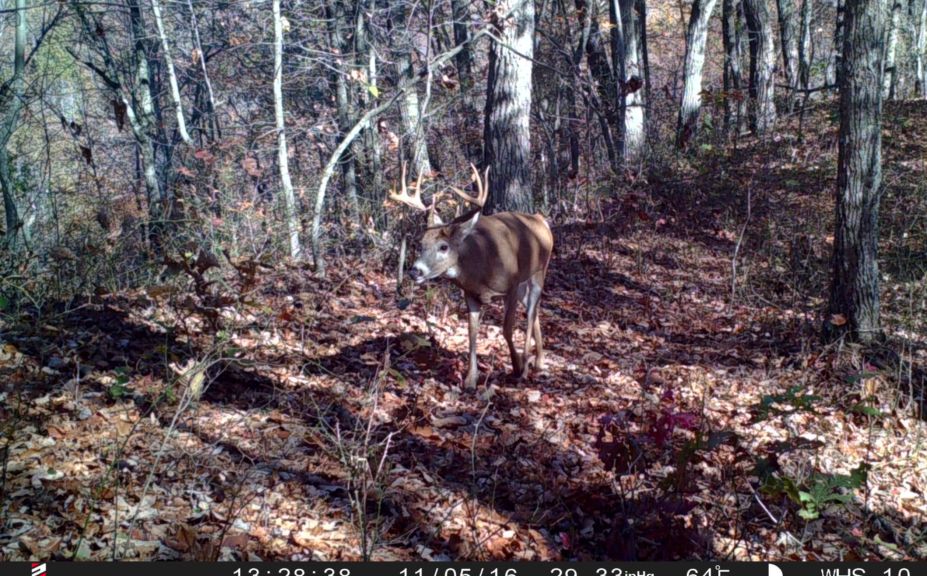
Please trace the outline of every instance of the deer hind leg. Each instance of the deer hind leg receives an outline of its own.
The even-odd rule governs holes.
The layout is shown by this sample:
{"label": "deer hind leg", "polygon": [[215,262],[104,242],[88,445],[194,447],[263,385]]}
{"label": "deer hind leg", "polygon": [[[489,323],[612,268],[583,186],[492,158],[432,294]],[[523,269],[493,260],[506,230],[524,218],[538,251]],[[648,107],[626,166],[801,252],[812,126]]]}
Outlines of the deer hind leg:
{"label": "deer hind leg", "polygon": [[503,334],[509,348],[513,370],[514,375],[520,375],[522,371],[522,357],[520,357],[515,346],[513,334],[518,305],[520,290],[516,291],[512,291],[506,295],[504,304],[505,308],[503,327]]}
{"label": "deer hind leg", "polygon": [[541,360],[541,342],[538,313],[538,304],[542,290],[542,284],[538,277],[532,277],[529,281],[525,283],[526,291],[524,300],[527,310],[527,323],[525,333],[525,339],[524,352],[523,356],[525,360],[521,376],[526,378],[530,362],[528,361],[532,334],[534,335],[536,341],[538,354],[535,360],[536,365],[539,365]]}

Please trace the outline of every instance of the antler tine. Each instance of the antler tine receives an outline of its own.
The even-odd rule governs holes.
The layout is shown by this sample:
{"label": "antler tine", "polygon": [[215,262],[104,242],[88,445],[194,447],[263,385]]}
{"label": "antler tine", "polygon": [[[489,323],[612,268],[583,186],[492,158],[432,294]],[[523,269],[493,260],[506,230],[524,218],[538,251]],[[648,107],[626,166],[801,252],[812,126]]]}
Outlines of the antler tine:
{"label": "antler tine", "polygon": [[429,207],[424,204],[421,198],[421,185],[423,174],[418,174],[415,186],[414,193],[409,192],[406,181],[406,163],[403,161],[401,171],[401,193],[389,193],[390,199],[407,205],[422,211],[428,212]]}
{"label": "antler tine", "polygon": [[[471,169],[473,173],[473,179],[477,186],[478,193],[476,197],[466,193],[457,187],[452,186],[450,187],[452,191],[464,200],[480,208],[483,207],[488,196],[488,189],[485,185],[484,181],[485,177],[481,179],[480,175],[475,166],[471,163]],[[486,175],[488,176],[489,167],[486,168]]]}

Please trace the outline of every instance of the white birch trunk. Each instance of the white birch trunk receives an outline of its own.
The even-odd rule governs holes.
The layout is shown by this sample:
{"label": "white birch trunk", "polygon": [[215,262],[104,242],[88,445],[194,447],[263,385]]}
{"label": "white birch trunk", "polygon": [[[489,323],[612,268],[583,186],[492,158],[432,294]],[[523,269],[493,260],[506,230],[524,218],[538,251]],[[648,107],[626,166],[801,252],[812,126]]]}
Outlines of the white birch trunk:
{"label": "white birch trunk", "polygon": [[295,198],[289,172],[282,88],[283,64],[283,31],[280,4],[280,0],[273,0],[274,42],[275,65],[273,86],[275,115],[278,140],[278,163],[284,200],[285,216],[289,240],[290,255],[294,259],[300,259],[301,253],[298,219],[295,202]]}

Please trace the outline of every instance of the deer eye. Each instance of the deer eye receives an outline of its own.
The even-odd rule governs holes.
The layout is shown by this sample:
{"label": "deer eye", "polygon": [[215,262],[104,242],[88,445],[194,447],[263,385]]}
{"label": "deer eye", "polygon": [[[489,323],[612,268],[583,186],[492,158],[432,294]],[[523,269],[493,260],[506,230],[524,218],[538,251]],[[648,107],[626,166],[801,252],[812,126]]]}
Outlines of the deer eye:
{"label": "deer eye", "polygon": [[442,252],[447,252],[449,248],[449,245],[447,244],[443,244],[439,245],[439,251]]}

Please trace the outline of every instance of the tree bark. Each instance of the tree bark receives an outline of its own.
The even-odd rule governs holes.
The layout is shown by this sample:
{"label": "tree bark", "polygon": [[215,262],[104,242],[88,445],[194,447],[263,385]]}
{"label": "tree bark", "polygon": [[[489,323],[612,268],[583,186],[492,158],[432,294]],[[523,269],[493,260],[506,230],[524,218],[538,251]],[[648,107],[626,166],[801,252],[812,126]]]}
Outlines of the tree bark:
{"label": "tree bark", "polygon": [[723,82],[725,93],[725,121],[728,131],[738,132],[745,116],[746,108],[746,84],[743,73],[744,48],[743,19],[743,5],[741,0],[723,0],[722,7],[722,33],[725,58],[724,63]]}
{"label": "tree bark", "polygon": [[891,0],[891,15],[889,26],[884,67],[883,90],[883,97],[891,100],[895,99],[895,95],[898,83],[898,69],[896,56],[903,12],[902,0]]}
{"label": "tree bark", "polygon": [[20,232],[24,232],[16,202],[12,177],[9,164],[9,157],[6,149],[10,139],[17,128],[25,94],[25,50],[27,39],[26,0],[16,0],[16,22],[15,26],[13,75],[10,81],[10,88],[8,92],[0,95],[0,102],[5,110],[2,126],[0,126],[0,187],[2,191],[5,215],[7,245],[11,248],[15,247]]}
{"label": "tree bark", "polygon": [[[361,94],[361,105],[365,110],[375,106],[379,96],[379,72],[377,60],[377,51],[372,48],[374,29],[371,25],[371,18],[376,9],[376,0],[368,0],[367,10],[357,9],[355,15],[355,50],[357,66],[366,71],[367,88]],[[362,187],[364,200],[372,204],[378,203],[378,196],[385,189],[382,165],[383,151],[377,121],[368,123],[363,131],[363,145],[366,161],[367,176]]]}
{"label": "tree bark", "polygon": [[916,83],[916,93],[922,98],[927,98],[927,60],[927,0],[920,0],[920,9],[916,15],[916,31],[914,37],[914,51]]}
{"label": "tree bark", "polygon": [[639,16],[640,26],[640,43],[641,61],[644,85],[643,90],[644,112],[644,121],[645,137],[649,129],[650,115],[649,108],[653,102],[651,95],[651,85],[648,46],[647,21],[647,0],[637,0],[637,8]]}
{"label": "tree bark", "polygon": [[844,70],[840,92],[840,126],[833,273],[830,303],[831,321],[829,325],[839,335],[843,334],[862,343],[870,343],[881,338],[878,257],[878,224],[881,176],[881,128],[883,60],[886,16],[882,0],[847,0],[843,58]]}
{"label": "tree bark", "polygon": [[[432,168],[417,88],[413,87],[407,91],[399,103],[401,121],[406,153],[406,157],[410,158],[415,175],[422,174],[427,176],[432,172]],[[411,45],[402,48],[397,60],[397,72],[400,83],[413,78],[415,74],[413,64],[412,54],[415,47]],[[397,6],[397,18],[401,29],[405,31],[406,21],[406,13],[404,4],[400,2]],[[461,48],[466,48],[469,44],[462,44]]]}
{"label": "tree bark", "polygon": [[798,85],[799,73],[798,38],[796,34],[796,9],[795,0],[776,0],[783,65],[787,84],[790,89],[789,100],[790,104],[795,97],[795,90]]}
{"label": "tree bark", "polygon": [[[328,30],[331,47],[334,54],[335,62],[333,73],[336,107],[336,115],[339,133],[342,137],[353,123],[352,116],[352,104],[347,82],[348,66],[345,54],[350,50],[350,46],[345,39],[342,28],[348,21],[343,0],[330,0],[328,6]],[[357,188],[355,145],[349,147],[347,155],[341,159],[341,163],[344,191],[348,204],[351,219],[355,226],[360,226],[360,213]]]}
{"label": "tree bark", "polygon": [[751,129],[757,134],[762,135],[772,128],[776,118],[776,110],[774,98],[776,57],[770,14],[765,0],[743,0],[745,18],[749,35],[750,57],[750,113]]}
{"label": "tree bark", "polygon": [[283,30],[280,4],[280,0],[273,0],[274,38],[274,78],[273,87],[275,116],[278,144],[278,163],[284,202],[284,209],[288,236],[290,256],[294,259],[299,259],[302,253],[299,232],[299,222],[294,193],[289,171],[282,84],[283,72]]}
{"label": "tree bark", "polygon": [[828,83],[837,87],[842,86],[842,69],[843,47],[844,23],[846,0],[836,0],[836,9],[835,30],[833,40],[832,56],[831,60],[832,64],[828,71]]}
{"label": "tree bark", "polygon": [[158,0],[151,0],[155,20],[167,70],[171,92],[171,96],[175,109],[177,121],[177,128],[182,140],[189,145],[193,144],[192,140],[188,133],[184,116],[181,96],[168,41],[163,22],[161,8]]}
{"label": "tree bark", "polygon": [[[474,80],[472,70],[472,57],[469,43],[470,39],[470,3],[465,0],[451,0],[454,40],[455,45],[462,48],[455,58],[455,62],[462,99],[462,111],[464,128],[473,124],[478,115],[478,111],[474,104],[475,98],[471,97],[470,93],[474,85]],[[474,164],[479,164],[481,160],[482,148],[479,137],[470,137],[469,131],[464,130],[465,136],[462,143],[467,159]]]}
{"label": "tree bark", "polygon": [[683,75],[684,86],[682,100],[678,116],[676,140],[677,147],[682,148],[686,147],[696,134],[698,127],[698,119],[701,103],[702,81],[702,70],[704,63],[709,21],[717,0],[694,0],[692,6],[686,37],[686,51]]}
{"label": "tree bark", "polygon": [[[610,165],[616,168],[618,164],[618,153],[616,147],[616,140],[618,136],[619,120],[617,94],[614,89],[615,83],[615,77],[603,44],[603,39],[596,15],[586,0],[575,0],[576,13],[581,27],[580,49],[585,52],[588,65],[606,120],[602,125],[602,130]],[[579,61],[575,61],[575,65],[579,66]]]}
{"label": "tree bark", "polygon": [[626,80],[626,65],[627,53],[621,0],[609,0],[610,48],[613,70],[613,80],[611,89],[614,93],[615,113],[617,120],[615,127],[615,151],[619,161],[613,164],[613,168],[617,171],[625,154],[625,145],[624,120],[626,108],[626,92],[624,87]]}
{"label": "tree bark", "polygon": [[149,58],[151,41],[143,17],[139,0],[128,0],[128,6],[131,35],[134,46],[133,61],[134,84],[132,92],[132,102],[126,102],[127,116],[140,149],[144,179],[148,198],[150,219],[149,234],[154,250],[160,251],[168,224],[173,212],[173,203],[166,182],[168,167],[162,164],[160,171],[154,134],[158,125],[151,81],[151,72]]}
{"label": "tree bark", "polygon": [[[493,41],[490,49],[486,104],[484,118],[484,166],[489,166],[489,196],[485,210],[533,212],[531,168],[531,135],[529,129],[532,98],[532,61],[534,50],[534,0],[500,0],[489,24],[499,41]],[[508,14],[500,19],[499,14]]]}
{"label": "tree bark", "polygon": [[622,90],[625,96],[623,121],[624,147],[624,161],[635,161],[639,159],[645,145],[644,114],[645,105],[643,87],[643,59],[642,55],[643,37],[643,28],[640,15],[635,9],[636,0],[621,0],[620,5],[625,43],[625,78]]}
{"label": "tree bark", "polygon": [[813,0],[801,0],[801,20],[798,47],[799,69],[799,86],[807,93],[810,87],[811,71],[811,67],[813,56],[812,17]]}

